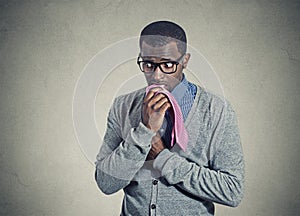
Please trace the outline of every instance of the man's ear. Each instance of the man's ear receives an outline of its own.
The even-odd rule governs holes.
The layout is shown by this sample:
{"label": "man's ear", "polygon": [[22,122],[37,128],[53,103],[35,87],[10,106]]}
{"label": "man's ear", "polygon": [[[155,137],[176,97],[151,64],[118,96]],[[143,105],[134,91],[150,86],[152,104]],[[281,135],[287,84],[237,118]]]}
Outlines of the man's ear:
{"label": "man's ear", "polygon": [[184,57],[183,62],[182,64],[184,69],[186,68],[190,58],[191,54],[190,53],[186,53]]}

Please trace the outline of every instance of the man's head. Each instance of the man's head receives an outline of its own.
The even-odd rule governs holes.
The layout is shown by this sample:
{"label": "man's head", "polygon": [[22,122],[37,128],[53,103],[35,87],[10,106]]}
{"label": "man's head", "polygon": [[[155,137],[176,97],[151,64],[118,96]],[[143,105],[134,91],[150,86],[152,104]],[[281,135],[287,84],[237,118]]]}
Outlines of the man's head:
{"label": "man's head", "polygon": [[186,53],[187,45],[186,35],[183,29],[178,25],[174,23],[167,21],[160,21],[149,24],[142,31],[140,37],[140,54],[138,61],[140,68],[144,72],[148,85],[155,84],[161,84],[166,86],[164,87],[170,91],[181,81],[183,76],[182,71],[187,65],[190,55]]}

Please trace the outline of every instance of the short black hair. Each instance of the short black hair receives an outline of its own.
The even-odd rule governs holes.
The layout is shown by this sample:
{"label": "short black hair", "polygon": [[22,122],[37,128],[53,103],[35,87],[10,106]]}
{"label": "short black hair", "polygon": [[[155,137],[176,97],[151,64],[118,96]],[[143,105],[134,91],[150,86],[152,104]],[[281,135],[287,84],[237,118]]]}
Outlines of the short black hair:
{"label": "short black hair", "polygon": [[181,28],[178,24],[168,21],[157,21],[149,24],[141,31],[139,44],[141,49],[142,42],[143,43],[144,42],[154,47],[166,45],[166,44],[172,42],[170,41],[175,41],[177,45],[178,51],[182,54],[186,53],[187,45],[187,40],[185,32],[182,27]]}

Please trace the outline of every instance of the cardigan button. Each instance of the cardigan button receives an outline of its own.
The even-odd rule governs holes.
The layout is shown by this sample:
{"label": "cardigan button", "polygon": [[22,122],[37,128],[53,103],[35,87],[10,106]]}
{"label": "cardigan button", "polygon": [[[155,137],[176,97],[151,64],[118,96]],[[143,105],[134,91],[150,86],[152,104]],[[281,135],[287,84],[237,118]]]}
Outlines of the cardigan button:
{"label": "cardigan button", "polygon": [[156,207],[156,205],[155,204],[151,204],[151,209],[155,209]]}
{"label": "cardigan button", "polygon": [[158,183],[158,179],[157,181],[156,179],[152,181],[153,185],[157,185]]}

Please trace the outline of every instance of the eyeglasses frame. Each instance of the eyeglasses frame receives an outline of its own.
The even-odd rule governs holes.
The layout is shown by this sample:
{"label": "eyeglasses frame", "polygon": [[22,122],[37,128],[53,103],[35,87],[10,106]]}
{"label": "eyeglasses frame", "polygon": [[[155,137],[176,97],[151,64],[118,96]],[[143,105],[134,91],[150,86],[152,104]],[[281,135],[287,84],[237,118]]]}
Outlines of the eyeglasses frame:
{"label": "eyeglasses frame", "polygon": [[[180,65],[182,58],[187,54],[185,53],[183,54],[175,61],[166,61],[158,63],[156,63],[151,61],[145,60],[147,61],[139,61],[139,58],[143,58],[142,57],[140,53],[138,57],[137,58],[137,64],[138,64],[141,71],[146,74],[151,73],[153,73],[156,69],[158,66],[162,72],[166,74],[171,74],[176,73],[178,66],[179,63]],[[164,72],[161,66],[161,64],[163,64],[164,63],[174,63],[176,66],[175,70],[172,72]],[[142,62],[146,62],[150,63],[154,65],[154,68],[152,72],[147,72],[143,71],[141,67],[140,68],[140,63]]]}

